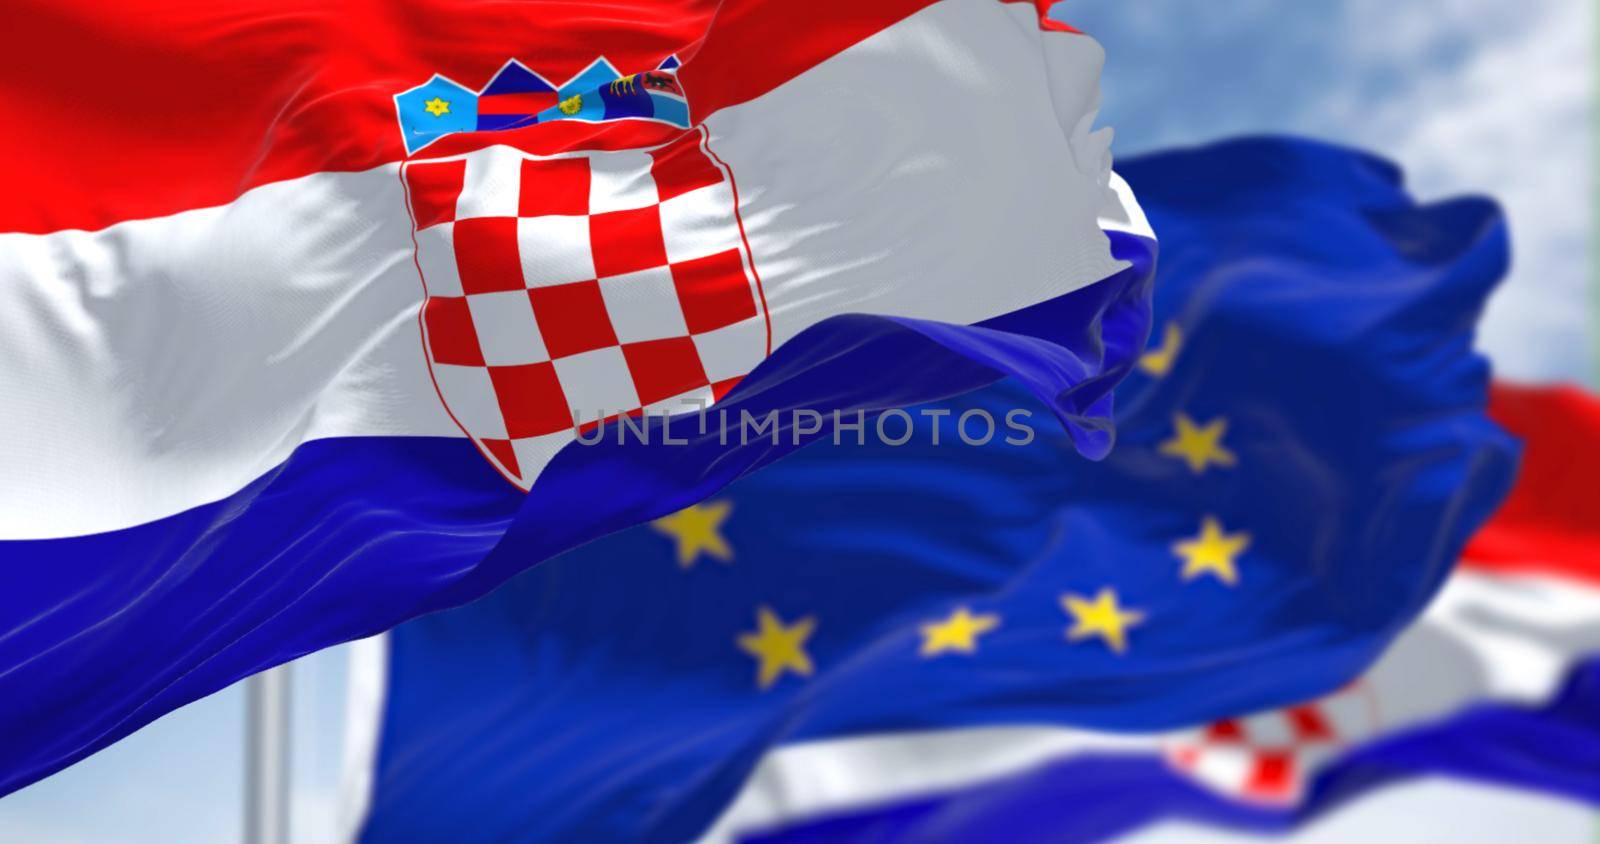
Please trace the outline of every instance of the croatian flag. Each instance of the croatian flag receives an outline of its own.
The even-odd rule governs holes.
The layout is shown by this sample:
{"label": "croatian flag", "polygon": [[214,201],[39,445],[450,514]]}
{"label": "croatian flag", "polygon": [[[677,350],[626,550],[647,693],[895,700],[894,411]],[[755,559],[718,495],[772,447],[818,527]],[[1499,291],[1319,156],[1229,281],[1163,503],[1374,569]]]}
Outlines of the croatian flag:
{"label": "croatian flag", "polygon": [[1154,238],[1130,191],[1110,170],[1108,131],[1093,132],[1102,50],[1089,38],[1047,19],[1045,3],[994,0],[574,2],[489,5],[427,0],[377,5],[253,0],[219,6],[26,0],[3,15],[17,47],[0,75],[0,90],[31,104],[0,138],[11,176],[0,204],[0,475],[0,555],[8,574],[0,615],[0,794],[16,789],[114,741],[163,713],[273,664],[471,599],[556,552],[686,506],[809,441],[839,419],[956,394],[1012,375],[1062,421],[1077,451],[1098,458],[1111,448],[1110,395],[1147,337]]}

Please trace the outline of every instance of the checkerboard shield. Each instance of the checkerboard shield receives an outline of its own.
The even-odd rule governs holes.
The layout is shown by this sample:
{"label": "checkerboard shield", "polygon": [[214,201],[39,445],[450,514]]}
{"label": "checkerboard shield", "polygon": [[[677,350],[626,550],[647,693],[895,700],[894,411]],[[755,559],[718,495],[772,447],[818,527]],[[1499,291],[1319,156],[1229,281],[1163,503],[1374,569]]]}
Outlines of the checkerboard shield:
{"label": "checkerboard shield", "polygon": [[732,173],[711,152],[702,128],[658,148],[533,156],[507,146],[493,146],[460,156],[405,162],[402,174],[414,222],[417,264],[426,291],[421,318],[428,363],[445,408],[485,456],[512,482],[525,491],[556,452],[574,438],[579,425],[621,415],[676,413],[703,407],[720,398],[770,352],[770,328],[760,284],[743,234]]}
{"label": "checkerboard shield", "polygon": [[1164,747],[1168,764],[1204,785],[1231,798],[1261,805],[1290,806],[1301,802],[1320,768],[1340,756],[1348,746],[1375,736],[1380,730],[1376,697],[1370,685],[1358,682],[1318,700],[1239,718],[1227,719],[1170,737]]}

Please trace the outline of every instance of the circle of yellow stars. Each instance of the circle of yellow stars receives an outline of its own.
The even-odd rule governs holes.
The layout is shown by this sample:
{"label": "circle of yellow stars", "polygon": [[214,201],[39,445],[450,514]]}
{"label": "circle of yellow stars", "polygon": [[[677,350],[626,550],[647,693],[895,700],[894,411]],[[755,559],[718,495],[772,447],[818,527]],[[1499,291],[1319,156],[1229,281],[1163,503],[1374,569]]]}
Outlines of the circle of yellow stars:
{"label": "circle of yellow stars", "polygon": [[[807,645],[819,626],[816,617],[807,615],[788,622],[767,604],[757,607],[755,629],[736,636],[736,646],[755,661],[755,685],[767,691],[788,675],[804,679],[816,671]],[[1122,656],[1132,648],[1133,632],[1148,621],[1147,611],[1126,605],[1114,586],[1103,586],[1091,595],[1071,591],[1058,596],[1059,607],[1070,623],[1063,634],[1069,643],[1099,642],[1114,655]],[[1186,583],[1210,578],[1230,588],[1240,583],[1239,559],[1249,548],[1253,539],[1248,532],[1228,530],[1217,516],[1203,515],[1195,535],[1172,542],[1169,550],[1181,564],[1178,575]],[[734,561],[734,550],[722,530],[733,510],[732,501],[718,500],[691,506],[650,523],[654,530],[672,541],[679,568],[692,569],[702,556],[728,565]],[[1196,476],[1212,468],[1236,467],[1239,458],[1223,444],[1228,430],[1228,419],[1219,416],[1200,424],[1181,411],[1174,416],[1172,436],[1156,445],[1158,454],[1181,461]],[[997,612],[977,612],[962,604],[943,616],[920,624],[918,654],[925,659],[977,654],[983,638],[1000,629],[1004,620]],[[1176,323],[1166,325],[1161,346],[1148,350],[1138,361],[1139,370],[1157,379],[1172,371],[1185,337]]]}

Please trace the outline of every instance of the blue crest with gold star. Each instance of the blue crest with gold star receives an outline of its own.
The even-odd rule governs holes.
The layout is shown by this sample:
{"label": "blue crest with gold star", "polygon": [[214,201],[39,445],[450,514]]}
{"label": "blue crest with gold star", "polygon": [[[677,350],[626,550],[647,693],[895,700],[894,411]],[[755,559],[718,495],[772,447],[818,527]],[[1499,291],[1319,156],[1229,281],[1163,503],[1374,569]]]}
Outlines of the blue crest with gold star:
{"label": "blue crest with gold star", "polygon": [[[1118,397],[1118,446],[1103,463],[1086,461],[1032,393],[1008,382],[915,411],[907,443],[821,441],[681,513],[594,543],[534,569],[474,605],[418,619],[393,633],[384,729],[364,841],[418,840],[470,829],[487,838],[515,839],[535,829],[552,840],[690,841],[715,818],[765,751],[784,743],[876,732],[1019,723],[1140,731],[1192,724],[1318,696],[1354,678],[1431,597],[1466,540],[1509,489],[1516,447],[1484,414],[1488,367],[1472,351],[1472,325],[1508,261],[1504,224],[1493,203],[1471,199],[1420,207],[1404,191],[1396,168],[1363,154],[1301,141],[1252,140],[1146,158],[1122,165],[1163,241],[1155,339]],[[1016,410],[1030,413],[1031,444],[1008,444],[1006,422],[985,446],[964,443]]]}
{"label": "blue crest with gold star", "polygon": [[507,62],[479,91],[438,74],[427,82],[395,96],[400,128],[408,155],[449,134],[480,131],[499,131],[558,121],[571,120],[593,123],[627,119],[651,120],[685,128],[690,125],[688,102],[675,76],[680,62],[672,55],[650,70],[625,75],[603,56],[563,83],[555,84],[515,59]]}

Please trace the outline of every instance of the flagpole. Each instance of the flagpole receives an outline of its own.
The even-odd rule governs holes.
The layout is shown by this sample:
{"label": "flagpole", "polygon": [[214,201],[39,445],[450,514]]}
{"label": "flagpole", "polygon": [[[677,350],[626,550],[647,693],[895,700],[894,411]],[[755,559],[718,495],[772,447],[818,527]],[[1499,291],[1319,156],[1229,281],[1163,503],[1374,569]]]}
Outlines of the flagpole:
{"label": "flagpole", "polygon": [[289,799],[291,667],[286,664],[250,677],[246,680],[247,702],[245,761],[245,803],[243,839],[246,844],[287,844],[289,837]]}

